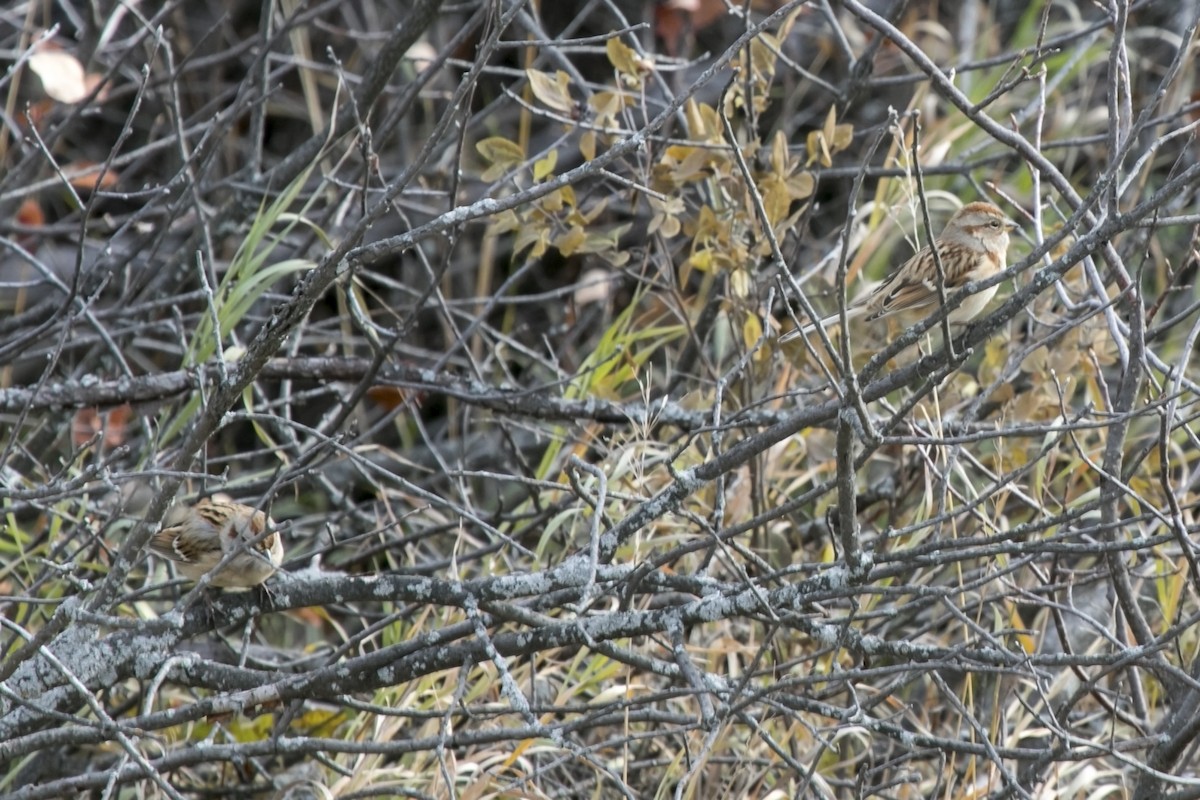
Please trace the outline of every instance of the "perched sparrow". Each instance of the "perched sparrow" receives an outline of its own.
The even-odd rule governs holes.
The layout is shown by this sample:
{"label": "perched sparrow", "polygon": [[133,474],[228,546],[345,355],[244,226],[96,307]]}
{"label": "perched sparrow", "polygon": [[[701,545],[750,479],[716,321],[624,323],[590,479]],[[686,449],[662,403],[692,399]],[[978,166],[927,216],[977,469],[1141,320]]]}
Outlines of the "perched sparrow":
{"label": "perched sparrow", "polygon": [[[954,214],[935,243],[943,269],[945,294],[947,298],[967,283],[992,277],[1005,269],[1010,230],[1018,227],[995,206],[985,202],[972,202]],[[911,324],[934,313],[939,306],[938,273],[931,246],[927,246],[902,264],[871,292],[849,304],[846,309],[848,320],[864,316],[870,321],[899,314]],[[998,287],[992,286],[965,298],[948,316],[950,324],[964,324],[979,314],[991,300]],[[789,332],[780,337],[780,342],[786,342],[838,321],[840,317],[836,314],[820,321]]]}
{"label": "perched sparrow", "polygon": [[193,506],[182,508],[172,516],[177,520],[154,535],[148,545],[153,552],[174,562],[181,573],[194,582],[212,570],[230,553],[234,553],[211,579],[211,586],[227,588],[247,588],[259,585],[276,571],[283,558],[282,541],[273,521],[262,512],[244,504],[203,498]]}

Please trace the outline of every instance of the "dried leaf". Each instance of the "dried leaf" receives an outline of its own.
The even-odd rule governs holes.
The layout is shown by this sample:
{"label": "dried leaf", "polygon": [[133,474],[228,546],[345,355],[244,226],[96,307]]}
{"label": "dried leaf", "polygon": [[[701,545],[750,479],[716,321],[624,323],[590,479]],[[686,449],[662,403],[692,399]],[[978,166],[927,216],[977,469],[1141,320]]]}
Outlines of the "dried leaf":
{"label": "dried leaf", "polygon": [[543,158],[534,163],[534,177],[536,181],[541,181],[552,175],[557,162],[557,150],[552,150]]}
{"label": "dried leaf", "polygon": [[560,70],[552,77],[547,73],[539,70],[527,69],[526,73],[533,95],[546,106],[567,115],[573,115],[575,111],[575,103],[569,91],[570,79],[566,73]]}
{"label": "dried leaf", "polygon": [[832,149],[835,153],[846,149],[852,142],[854,129],[852,124],[846,123],[844,124],[839,124],[835,126],[833,136],[830,138]]}
{"label": "dried leaf", "polygon": [[755,314],[748,314],[743,324],[743,341],[747,349],[753,348],[760,341],[763,332],[760,320]]}
{"label": "dried leaf", "polygon": [[672,197],[663,202],[652,197],[649,202],[654,213],[648,227],[648,234],[660,233],[665,237],[670,238],[679,234],[681,227],[678,216],[687,210],[682,198]]}
{"label": "dried leaf", "polygon": [[611,63],[622,75],[639,80],[643,72],[648,71],[649,64],[631,48],[613,37],[606,42],[606,53]]}
{"label": "dried leaf", "polygon": [[490,165],[484,172],[481,178],[486,181],[496,180],[509,171],[525,161],[525,152],[521,146],[503,137],[490,137],[479,141],[476,145],[476,149]]}
{"label": "dried leaf", "polygon": [[367,396],[377,405],[388,411],[392,411],[410,401],[414,406],[419,407],[424,396],[424,392],[414,391],[395,386],[381,385],[371,386],[367,391]]}
{"label": "dried leaf", "polygon": [[607,90],[595,93],[589,100],[589,104],[595,113],[599,122],[612,122],[623,109],[633,101],[622,93]]}
{"label": "dried leaf", "polygon": [[679,146],[671,149],[677,154],[687,152],[670,173],[671,178],[677,185],[704,179],[709,177],[708,167],[711,163],[712,157],[711,151],[701,148]]}
{"label": "dried leaf", "polygon": [[571,256],[578,252],[583,246],[586,240],[586,234],[584,230],[578,226],[574,226],[566,232],[557,237],[553,241],[553,245],[565,256]]}
{"label": "dried leaf", "polygon": [[826,142],[832,142],[835,134],[836,120],[836,106],[831,105],[828,112],[821,132]]}
{"label": "dried leaf", "polygon": [[26,198],[21,204],[14,216],[16,222],[24,226],[31,227],[42,227],[46,224],[45,215],[37,200],[30,198]]}
{"label": "dried leaf", "polygon": [[713,254],[711,250],[705,249],[697,251],[690,256],[686,263],[691,268],[704,272],[710,271],[713,265]]}
{"label": "dried leaf", "polygon": [[574,300],[577,305],[582,307],[591,303],[605,301],[611,296],[614,287],[615,275],[607,269],[592,268],[585,271],[581,276],[574,294]]}
{"label": "dried leaf", "polygon": [[632,226],[630,224],[614,226],[606,230],[600,231],[591,231],[587,233],[585,242],[578,252],[584,253],[601,253],[616,249],[620,240]]}
{"label": "dried leaf", "polygon": [[31,55],[27,62],[30,68],[38,77],[47,96],[61,103],[76,103],[88,97],[94,82],[89,86],[89,80],[81,63],[71,54],[55,49],[42,49]]}
{"label": "dried leaf", "polygon": [[853,135],[853,126],[849,124],[836,124],[836,109],[831,107],[826,117],[823,127],[819,130],[810,131],[807,135],[806,140],[808,155],[807,165],[809,166],[818,161],[825,167],[832,167],[832,155],[845,149],[852,143]]}
{"label": "dried leaf", "polygon": [[133,408],[128,404],[124,404],[102,413],[95,408],[82,408],[76,414],[72,423],[72,440],[78,448],[90,443],[97,434],[102,434],[102,443],[107,448],[117,447],[125,443],[127,438],[128,425],[133,416]]}
{"label": "dried leaf", "polygon": [[513,245],[514,254],[519,254],[527,248],[531,248],[529,258],[539,258],[544,255],[549,245],[549,231],[543,226],[528,224],[519,229]]}
{"label": "dried leaf", "polygon": [[714,140],[721,140],[723,136],[720,118],[715,109],[711,105],[696,103],[690,99],[685,105],[685,115],[688,125],[688,131],[691,138],[702,141]]}
{"label": "dried leaf", "polygon": [[773,172],[780,175],[786,174],[789,171],[791,159],[787,138],[783,131],[779,130],[772,139],[771,152],[769,163]]}
{"label": "dried leaf", "polygon": [[477,151],[490,163],[503,163],[513,167],[525,160],[525,152],[521,146],[503,137],[490,137],[479,141],[476,145]]}
{"label": "dried leaf", "polygon": [[753,282],[748,272],[744,269],[735,269],[730,276],[730,288],[732,296],[739,298],[744,298],[748,297],[752,289]]}
{"label": "dried leaf", "polygon": [[806,138],[806,145],[807,157],[806,166],[810,166],[818,162],[823,166],[827,167],[832,166],[831,154],[829,152],[827,144],[822,131],[818,130],[808,131]]}
{"label": "dried leaf", "polygon": [[768,220],[773,229],[777,223],[785,217],[790,207],[791,199],[789,190],[786,182],[776,175],[768,175],[762,182],[759,188]]}
{"label": "dried leaf", "polygon": [[557,214],[568,207],[575,208],[575,196],[572,187],[566,186],[554,191],[537,201],[537,205],[541,210],[551,214]]}
{"label": "dried leaf", "polygon": [[792,198],[796,200],[802,200],[811,196],[815,190],[815,180],[812,173],[804,171],[793,176],[788,180],[789,190]]}
{"label": "dried leaf", "polygon": [[110,168],[102,173],[96,163],[84,160],[73,162],[65,171],[71,185],[79,191],[88,192],[114,188],[119,181],[119,175],[114,169]]}

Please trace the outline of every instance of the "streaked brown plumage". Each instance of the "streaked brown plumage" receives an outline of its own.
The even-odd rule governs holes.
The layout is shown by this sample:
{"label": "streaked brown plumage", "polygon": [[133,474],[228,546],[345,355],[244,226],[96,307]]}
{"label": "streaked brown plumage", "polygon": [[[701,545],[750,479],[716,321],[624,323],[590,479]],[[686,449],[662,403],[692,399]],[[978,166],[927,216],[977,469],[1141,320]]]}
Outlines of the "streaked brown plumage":
{"label": "streaked brown plumage", "polygon": [[[954,214],[935,243],[943,268],[945,293],[947,298],[968,283],[992,277],[1005,269],[1010,230],[1017,227],[999,208],[987,202],[974,202],[966,205]],[[937,285],[938,273],[931,246],[927,246],[903,263],[869,293],[847,305],[847,319],[862,317],[872,320],[894,315],[900,316],[907,326],[928,316],[937,309],[940,301]],[[992,286],[965,298],[947,317],[951,324],[964,324],[978,315],[992,299],[998,287]],[[820,321],[789,332],[779,338],[782,343],[839,321],[839,315],[835,314]]]}
{"label": "streaked brown plumage", "polygon": [[[172,561],[182,575],[195,582],[216,567],[228,553],[235,553],[209,581],[212,586],[227,588],[247,588],[259,585],[275,572],[283,559],[282,539],[273,521],[261,511],[239,503],[204,498],[191,506],[178,509],[172,513],[172,523],[155,534],[148,545],[153,552]],[[267,530],[271,532],[260,539]]]}

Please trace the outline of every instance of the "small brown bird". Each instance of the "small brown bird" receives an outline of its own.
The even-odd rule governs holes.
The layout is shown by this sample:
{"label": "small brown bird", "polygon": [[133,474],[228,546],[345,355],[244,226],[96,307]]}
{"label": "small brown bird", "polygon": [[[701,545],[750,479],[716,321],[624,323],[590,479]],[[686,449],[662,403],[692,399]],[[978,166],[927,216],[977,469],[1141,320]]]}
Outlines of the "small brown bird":
{"label": "small brown bird", "polygon": [[[1019,227],[996,206],[985,202],[973,202],[958,210],[951,218],[935,244],[941,261],[944,278],[944,290],[947,298],[968,283],[992,277],[1005,269],[1010,230]],[[863,316],[870,321],[897,314],[910,325],[934,313],[939,306],[938,273],[931,246],[927,246],[902,264],[869,293],[851,302],[846,308],[848,321]],[[992,286],[965,298],[948,316],[950,324],[965,324],[979,314],[993,298],[998,287]],[[823,327],[839,321],[839,315],[835,314],[820,321],[788,332],[779,338],[781,343],[809,334],[819,325]]]}
{"label": "small brown bird", "polygon": [[281,537],[273,521],[262,512],[244,504],[211,499],[202,499],[192,506],[180,508],[172,514],[173,522],[152,537],[148,546],[153,552],[172,561],[183,575],[194,582],[211,571],[230,553],[234,553],[210,580],[212,586],[224,588],[250,588],[260,584],[277,571],[284,554]]}

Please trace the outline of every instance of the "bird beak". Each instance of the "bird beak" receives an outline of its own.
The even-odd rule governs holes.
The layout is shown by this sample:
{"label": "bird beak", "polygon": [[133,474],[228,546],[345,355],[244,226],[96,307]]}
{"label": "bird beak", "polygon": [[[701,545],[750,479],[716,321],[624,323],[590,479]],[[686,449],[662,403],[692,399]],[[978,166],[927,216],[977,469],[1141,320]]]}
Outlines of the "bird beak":
{"label": "bird beak", "polygon": [[1020,229],[1020,224],[1010,219],[1006,219],[1005,224],[1009,231],[1014,231]]}

